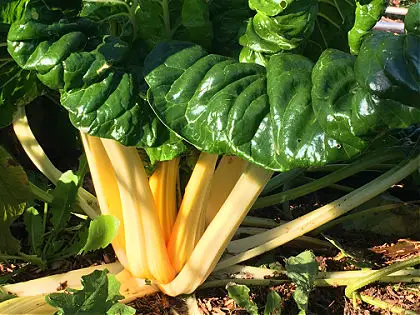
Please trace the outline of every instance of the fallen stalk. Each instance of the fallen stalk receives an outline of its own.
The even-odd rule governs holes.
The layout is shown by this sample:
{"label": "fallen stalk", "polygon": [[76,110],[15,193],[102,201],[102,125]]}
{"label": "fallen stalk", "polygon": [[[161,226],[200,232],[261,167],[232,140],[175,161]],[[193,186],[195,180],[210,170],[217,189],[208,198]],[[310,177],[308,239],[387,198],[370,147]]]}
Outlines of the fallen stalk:
{"label": "fallen stalk", "polygon": [[346,288],[345,293],[348,298],[352,298],[355,292],[359,289],[367,285],[378,281],[384,277],[397,271],[400,270],[418,265],[420,264],[420,255],[415,257],[411,258],[404,261],[395,263],[391,265],[376,271],[373,273],[367,276],[357,280],[352,283]]}
{"label": "fallen stalk", "polygon": [[240,254],[221,260],[214,270],[219,270],[257,256],[263,253],[273,249],[289,241],[305,234],[338,217],[344,214],[388,189],[389,187],[403,179],[419,168],[420,164],[420,156],[417,156],[404,164],[398,166],[382,175],[370,182],[339,199],[292,221],[273,229],[263,233],[236,241],[231,247],[237,252],[241,252]]}

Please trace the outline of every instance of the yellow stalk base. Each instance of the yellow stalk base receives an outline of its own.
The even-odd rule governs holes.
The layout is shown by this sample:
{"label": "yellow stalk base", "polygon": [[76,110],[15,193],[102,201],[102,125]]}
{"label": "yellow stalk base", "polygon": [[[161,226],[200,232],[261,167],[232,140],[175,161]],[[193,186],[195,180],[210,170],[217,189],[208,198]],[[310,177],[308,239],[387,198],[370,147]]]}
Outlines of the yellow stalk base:
{"label": "yellow stalk base", "polygon": [[125,297],[121,302],[126,304],[134,300],[143,296],[159,292],[159,288],[155,285],[146,284],[145,280],[136,278],[127,270],[123,270],[123,271],[117,274],[116,279],[121,283],[120,290],[120,294]]}
{"label": "yellow stalk base", "polygon": [[206,216],[206,225],[210,224],[210,223],[216,215],[218,211],[234,187],[238,180],[241,175],[247,166],[248,162],[238,157],[234,156],[223,156],[220,161],[217,167],[213,177],[210,190],[210,196],[208,202],[208,206]]}
{"label": "yellow stalk base", "polygon": [[168,283],[174,278],[175,274],[169,259],[159,222],[153,197],[143,165],[142,161],[137,152],[136,148],[124,146],[113,140],[105,139],[101,139],[107,153],[115,171],[119,188],[122,205],[122,209],[125,227],[126,253],[130,272],[137,278],[141,278],[154,279],[159,282],[164,283]]}
{"label": "yellow stalk base", "polygon": [[186,263],[178,275],[171,283],[164,285],[159,285],[160,289],[165,293],[172,296],[189,293],[193,292],[208,276],[212,271],[223,253],[225,248],[258,196],[261,191],[271,177],[273,172],[266,170],[261,167],[250,164],[241,176],[227,199],[200,239]]}
{"label": "yellow stalk base", "polygon": [[181,206],[176,219],[168,245],[168,253],[176,272],[180,272],[186,261],[193,251],[196,244],[204,231],[205,223],[205,218],[206,202],[209,195],[209,189],[218,155],[206,153],[201,153],[192,173],[191,177],[186,187]]}
{"label": "yellow stalk base", "polygon": [[100,208],[103,214],[113,215],[119,220],[120,224],[116,238],[113,240],[112,245],[115,252],[119,260],[125,268],[128,268],[128,263],[125,251],[126,247],[124,222],[123,218],[121,200],[115,172],[100,139],[96,137],[93,137],[81,132],[81,137],[89,166],[90,171]]}
{"label": "yellow stalk base", "polygon": [[157,210],[157,212],[165,243],[168,243],[170,237],[172,228],[175,222],[177,213],[176,192],[176,188],[178,173],[179,158],[172,159],[174,160],[160,162],[157,168],[149,179],[149,185],[151,189]]}

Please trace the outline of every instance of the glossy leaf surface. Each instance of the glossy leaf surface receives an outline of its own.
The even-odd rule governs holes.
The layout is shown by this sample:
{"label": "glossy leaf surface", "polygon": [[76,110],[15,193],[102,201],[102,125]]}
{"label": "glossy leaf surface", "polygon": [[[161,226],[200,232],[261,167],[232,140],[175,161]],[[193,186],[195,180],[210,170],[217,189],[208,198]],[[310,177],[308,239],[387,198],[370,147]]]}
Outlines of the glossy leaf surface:
{"label": "glossy leaf surface", "polygon": [[[158,132],[163,131],[163,142],[167,134],[166,130],[152,113],[149,106],[140,98],[141,84],[141,61],[138,57],[137,43],[128,44],[121,40],[110,36],[99,39],[95,37],[96,25],[92,21],[82,18],[66,20],[59,20],[55,13],[50,12],[42,5],[39,9],[40,18],[36,20],[30,18],[12,25],[8,35],[9,52],[21,67],[26,70],[35,71],[42,82],[52,89],[59,89],[61,93],[61,103],[69,111],[72,123],[78,128],[92,135],[114,139],[126,145],[153,146],[158,140]],[[37,5],[33,10],[39,10]],[[93,50],[88,49],[92,46]]]}
{"label": "glossy leaf surface", "polygon": [[[363,150],[378,133],[391,128],[405,127],[420,120],[418,111],[406,104],[377,97],[357,82],[354,69],[355,57],[335,50],[326,50],[314,67],[310,60],[302,56],[283,53],[272,57],[265,68],[255,64],[238,63],[223,56],[207,54],[201,47],[181,42],[170,42],[158,46],[148,57],[145,64],[146,80],[149,86],[148,99],[155,112],[166,125],[202,151],[221,154],[234,154],[270,169],[283,171],[295,168],[313,166],[341,160],[346,160]],[[358,58],[365,58],[362,53]]]}
{"label": "glossy leaf surface", "polygon": [[410,106],[420,108],[419,96],[420,92],[420,56],[419,52],[420,42],[420,36],[412,34],[404,35],[395,35],[391,33],[381,32],[372,32],[365,39],[360,50],[360,54],[355,63],[355,72],[358,83],[375,95],[381,98],[404,103]]}

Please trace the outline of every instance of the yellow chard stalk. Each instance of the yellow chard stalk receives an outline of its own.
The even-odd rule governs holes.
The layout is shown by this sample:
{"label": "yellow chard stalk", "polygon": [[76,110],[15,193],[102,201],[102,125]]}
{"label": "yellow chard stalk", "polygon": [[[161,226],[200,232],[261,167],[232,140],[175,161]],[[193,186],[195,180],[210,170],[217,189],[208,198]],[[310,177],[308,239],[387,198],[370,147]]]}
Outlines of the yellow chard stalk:
{"label": "yellow chard stalk", "polygon": [[272,176],[273,172],[252,164],[249,164],[226,200],[202,236],[180,272],[174,280],[168,284],[158,286],[165,293],[169,295],[174,296],[181,294],[192,293],[208,276],[213,270],[230,240],[253,204],[261,191]]}
{"label": "yellow chard stalk", "polygon": [[211,185],[210,192],[210,196],[208,202],[208,206],[206,216],[206,224],[208,225],[213,219],[236,184],[239,178],[247,166],[248,162],[238,157],[234,156],[223,156],[220,161],[215,171]]}
{"label": "yellow chard stalk", "polygon": [[211,180],[213,175],[218,155],[206,153],[201,153],[192,173],[191,177],[186,187],[181,206],[176,219],[168,245],[168,252],[176,272],[180,271],[191,254],[196,244],[204,231],[205,223],[205,213]]}
{"label": "yellow chard stalk", "polygon": [[149,179],[149,185],[151,189],[156,206],[159,220],[165,242],[166,243],[168,242],[170,237],[172,228],[175,222],[177,213],[176,188],[178,173],[179,157],[169,161],[163,161],[159,163],[157,168]]}
{"label": "yellow chard stalk", "polygon": [[121,199],[123,217],[125,225],[126,253],[130,272],[137,278],[143,278],[154,279],[158,282],[165,283],[169,282],[174,278],[175,274],[167,253],[164,238],[161,230],[153,197],[141,159],[138,154],[136,148],[124,146],[113,140],[105,139],[101,139],[115,172]]}
{"label": "yellow chard stalk", "polygon": [[102,214],[109,214],[114,216],[119,220],[120,224],[116,238],[112,242],[113,248],[119,260],[124,267],[128,269],[128,263],[125,251],[126,247],[125,234],[124,236],[125,230],[121,200],[116,177],[114,170],[100,139],[81,132],[81,137],[88,162],[91,175]]}

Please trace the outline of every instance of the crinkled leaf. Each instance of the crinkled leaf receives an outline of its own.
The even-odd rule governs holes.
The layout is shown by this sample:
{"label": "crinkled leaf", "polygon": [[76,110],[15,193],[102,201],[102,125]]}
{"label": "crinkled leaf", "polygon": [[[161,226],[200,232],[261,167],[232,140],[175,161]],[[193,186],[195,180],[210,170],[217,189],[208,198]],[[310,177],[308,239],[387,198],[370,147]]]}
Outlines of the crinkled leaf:
{"label": "crinkled leaf", "polygon": [[32,199],[32,195],[30,190],[27,176],[24,170],[8,153],[4,148],[0,146],[0,252],[11,254],[15,254],[19,252],[20,248],[20,244],[12,235],[10,231],[10,226],[13,221],[22,214],[25,208],[26,202]]}
{"label": "crinkled leaf", "polygon": [[254,10],[261,12],[269,16],[273,16],[278,14],[284,11],[289,5],[293,4],[296,0],[249,0],[249,7]]}
{"label": "crinkled leaf", "polygon": [[[46,298],[47,303],[57,308],[59,310],[55,314],[62,315],[79,314],[92,315],[115,314],[134,314],[135,310],[130,307],[124,305],[118,307],[114,306],[119,300],[123,298],[119,293],[120,284],[113,275],[109,275],[107,270],[97,270],[92,273],[82,277],[81,282],[84,288],[80,290],[71,290],[71,292],[49,294]],[[109,313],[110,310],[118,311],[120,313]]]}
{"label": "crinkled leaf", "polygon": [[32,252],[33,253],[39,256],[41,252],[41,248],[43,241],[44,232],[43,227],[43,222],[40,214],[33,206],[25,210],[24,218],[25,228],[28,234],[28,239]]}
{"label": "crinkled leaf", "polygon": [[281,315],[281,301],[282,301],[280,296],[276,291],[272,290],[268,293],[266,304],[264,310],[264,315]]}
{"label": "crinkled leaf", "polygon": [[110,244],[117,234],[120,223],[117,218],[111,215],[103,215],[96,217],[92,222],[91,220],[89,228],[88,237],[86,243],[82,249],[83,253],[104,248]]}
{"label": "crinkled leaf", "polygon": [[[330,49],[323,52],[312,73],[313,86],[312,93],[313,107],[319,122],[328,133],[340,141],[354,143],[356,147],[361,148],[365,145],[365,140],[359,137],[379,133],[383,130],[406,127],[420,121],[420,110],[391,99],[381,99],[359,85],[356,81],[354,68],[358,70],[358,62],[367,66],[368,58],[363,50],[357,59],[355,67],[355,58],[340,51]],[[369,81],[369,73],[363,73],[359,75]],[[370,59],[368,67],[372,69],[375,62]],[[324,64],[329,64],[331,68],[325,69]],[[398,75],[404,76],[404,69]],[[383,71],[378,65],[376,70]],[[372,74],[372,79],[376,76]]]}
{"label": "crinkled leaf", "polygon": [[385,12],[386,7],[388,6],[389,2],[388,0],[365,0],[359,1],[357,0],[356,3],[355,22],[353,28],[349,31],[348,36],[348,40],[351,54],[357,55],[359,52],[362,43],[365,37],[368,33],[375,25]]}
{"label": "crinkled leaf", "polygon": [[66,19],[65,15],[50,11],[44,6],[35,2],[31,10],[38,14],[38,19],[28,17],[12,25],[8,35],[8,50],[15,60],[23,69],[36,71],[39,79],[50,88],[60,90],[62,105],[69,111],[72,123],[78,128],[92,135],[114,139],[126,145],[150,146],[159,145],[159,141],[164,142],[169,135],[165,128],[157,119],[147,104],[140,97],[142,86],[142,60],[141,56],[144,52],[138,42],[128,43],[114,37],[96,38],[97,26],[93,21],[83,18]]}
{"label": "crinkled leaf", "polygon": [[[2,23],[0,18],[0,128],[5,127],[11,124],[16,107],[28,104],[38,96],[43,94],[44,88],[37,78],[35,73],[23,70],[16,64],[7,51],[7,47],[2,45],[6,43],[6,39],[10,25],[6,23],[12,22],[20,16],[24,6],[20,5],[24,1],[6,1],[6,8],[0,3],[0,16],[4,14],[5,23]],[[11,16],[6,9],[10,9],[11,12],[17,13]]]}
{"label": "crinkled leaf", "polygon": [[86,17],[95,21],[97,24],[101,34],[111,34],[111,32],[123,39],[129,41],[134,35],[134,29],[133,20],[127,7],[127,3],[122,1],[115,2],[107,1],[94,2],[84,1],[80,15],[82,17]]}
{"label": "crinkled leaf", "polygon": [[150,104],[161,119],[173,130],[201,150],[215,153],[234,154],[271,169],[281,170],[325,163],[333,160],[350,158],[348,154],[320,128],[314,116],[310,101],[311,82],[310,78],[312,65],[310,61],[300,56],[283,54],[272,58],[266,72],[263,67],[253,64],[238,63],[223,56],[207,55],[200,47],[187,44],[176,43],[158,46],[146,61],[146,70],[150,69],[146,79],[150,87],[148,94]]}
{"label": "crinkled leaf", "polygon": [[292,281],[296,287],[295,291],[293,294],[294,299],[297,304],[301,314],[306,314],[306,312],[309,300],[309,295],[313,288],[315,278],[318,272],[318,265],[315,259],[315,255],[310,251],[305,251],[294,257],[290,257],[290,258],[286,260],[286,269],[287,275]]}
{"label": "crinkled leaf", "polygon": [[229,297],[233,299],[240,307],[245,309],[247,311],[252,315],[258,315],[258,308],[256,304],[252,301],[249,295],[250,291],[250,290],[246,285],[242,285],[233,283],[229,283],[226,287]]}

